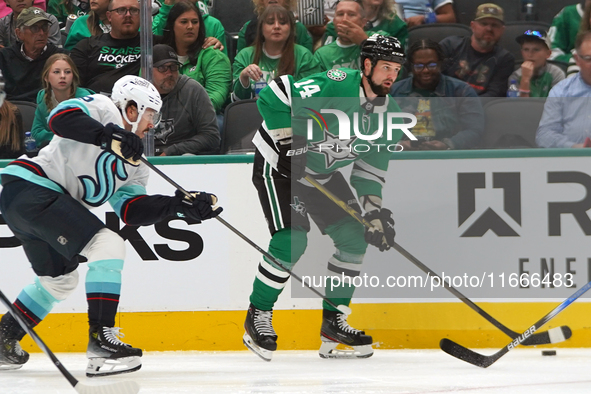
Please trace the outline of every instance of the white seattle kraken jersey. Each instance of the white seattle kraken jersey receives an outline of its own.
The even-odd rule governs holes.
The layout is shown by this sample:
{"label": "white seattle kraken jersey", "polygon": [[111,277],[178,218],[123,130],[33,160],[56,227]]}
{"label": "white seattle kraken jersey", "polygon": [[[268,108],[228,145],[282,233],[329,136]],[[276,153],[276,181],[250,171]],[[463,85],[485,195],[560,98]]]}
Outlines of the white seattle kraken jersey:
{"label": "white seattle kraken jersey", "polygon": [[[98,146],[60,137],[56,135],[47,146],[40,150],[38,156],[30,159],[24,155],[14,163],[33,162],[42,169],[46,177],[33,170],[27,170],[20,165],[10,165],[1,173],[19,177],[40,185],[62,192],[66,192],[89,209],[99,206],[109,201],[118,214],[122,202],[131,197],[144,194],[150,170],[144,164],[134,167],[124,160],[103,150]],[[72,108],[80,108],[91,117],[104,125],[111,122],[123,128],[123,121],[119,110],[109,98],[103,95],[98,94],[79,98],[67,100],[59,104],[51,113],[49,118],[58,112]]]}

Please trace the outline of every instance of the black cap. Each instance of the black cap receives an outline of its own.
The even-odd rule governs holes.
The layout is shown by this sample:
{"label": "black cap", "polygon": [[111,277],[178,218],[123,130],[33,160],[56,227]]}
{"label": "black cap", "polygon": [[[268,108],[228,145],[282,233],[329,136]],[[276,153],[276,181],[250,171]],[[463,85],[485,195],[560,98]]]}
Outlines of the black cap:
{"label": "black cap", "polygon": [[158,67],[165,64],[173,62],[180,64],[179,59],[178,61],[178,56],[172,47],[164,44],[158,44],[153,47],[153,67]]}

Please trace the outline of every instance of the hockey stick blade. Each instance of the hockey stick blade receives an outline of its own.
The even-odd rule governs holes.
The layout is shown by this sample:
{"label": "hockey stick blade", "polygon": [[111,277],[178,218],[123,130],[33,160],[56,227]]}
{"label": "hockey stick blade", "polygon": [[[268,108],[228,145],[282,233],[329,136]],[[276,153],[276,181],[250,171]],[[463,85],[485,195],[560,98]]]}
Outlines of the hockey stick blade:
{"label": "hockey stick blade", "polygon": [[7,297],[0,290],[0,300],[27,334],[31,337],[43,352],[50,358],[53,363],[62,374],[75,389],[79,394],[137,394],[140,388],[138,384],[134,382],[121,382],[98,386],[89,386],[81,383],[65,368],[61,362],[32,328],[23,320]]}
{"label": "hockey stick blade", "polygon": [[80,394],[137,394],[140,389],[140,385],[133,381],[123,381],[105,385],[100,385],[92,386],[83,384],[79,382],[74,388]]}
{"label": "hockey stick blade", "polygon": [[[497,320],[452,286],[446,281],[442,279],[432,270],[398,244],[394,243],[393,248],[408,260],[424,272],[431,276],[438,278],[445,288],[469,307],[512,339],[518,338],[520,334],[510,329]],[[371,227],[370,223],[365,220],[362,215],[332,193],[308,174],[304,179],[362,224],[367,227]],[[527,339],[522,345],[537,345],[561,342],[569,338],[573,334],[568,326],[563,326],[561,332],[564,336],[558,335],[549,336],[546,332],[535,334]]]}
{"label": "hockey stick blade", "polygon": [[[445,352],[457,358],[479,367],[487,368],[511,350],[521,344],[524,344],[537,330],[561,312],[591,288],[591,282],[588,282],[576,292],[535,323],[528,329],[504,347],[497,352],[489,356],[483,355],[473,351],[444,337],[440,342],[440,348]],[[548,335],[551,338],[555,331]]]}

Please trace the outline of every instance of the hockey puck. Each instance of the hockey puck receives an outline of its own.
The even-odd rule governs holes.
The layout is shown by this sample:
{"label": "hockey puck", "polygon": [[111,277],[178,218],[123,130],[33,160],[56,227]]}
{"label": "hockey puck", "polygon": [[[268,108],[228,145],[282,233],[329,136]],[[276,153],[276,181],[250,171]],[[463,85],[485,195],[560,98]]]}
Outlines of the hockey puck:
{"label": "hockey puck", "polygon": [[556,356],[556,350],[543,350],[542,352],[542,356]]}

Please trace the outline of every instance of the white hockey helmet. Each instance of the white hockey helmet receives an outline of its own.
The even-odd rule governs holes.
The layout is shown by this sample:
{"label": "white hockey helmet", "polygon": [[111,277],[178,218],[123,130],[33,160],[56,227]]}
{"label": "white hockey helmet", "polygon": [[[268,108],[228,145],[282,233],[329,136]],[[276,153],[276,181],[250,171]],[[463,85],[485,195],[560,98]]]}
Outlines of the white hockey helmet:
{"label": "white hockey helmet", "polygon": [[[132,125],[132,132],[136,131],[138,124],[147,108],[153,109],[156,113],[153,122],[154,126],[158,125],[160,118],[160,110],[162,106],[162,101],[159,93],[152,83],[138,76],[127,75],[115,82],[112,90],[111,99],[121,111],[122,115],[126,122]],[[125,109],[130,101],[137,103],[138,116],[136,122],[131,122],[128,118]]]}

